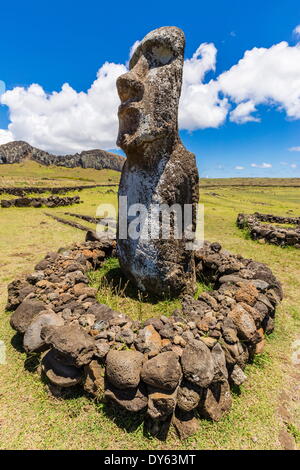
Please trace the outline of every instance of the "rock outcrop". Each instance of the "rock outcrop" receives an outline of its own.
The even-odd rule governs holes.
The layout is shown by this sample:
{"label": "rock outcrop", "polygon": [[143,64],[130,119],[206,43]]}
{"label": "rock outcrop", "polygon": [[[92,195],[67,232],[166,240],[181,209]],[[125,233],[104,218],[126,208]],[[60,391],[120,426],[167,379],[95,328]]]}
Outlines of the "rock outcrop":
{"label": "rock outcrop", "polygon": [[47,166],[51,165],[60,166],[71,168],[77,167],[88,168],[93,168],[97,170],[106,169],[104,168],[121,171],[125,160],[122,156],[98,149],[85,151],[71,155],[56,156],[47,152],[34,147],[23,141],[14,141],[0,146],[0,164],[9,164],[20,163],[25,160],[33,160],[40,164]]}
{"label": "rock outcrop", "polygon": [[[187,250],[188,239],[186,232],[181,236],[177,237],[176,229],[184,226],[184,208],[188,205],[192,206],[190,228],[195,232],[196,218],[196,206],[199,197],[198,174],[194,155],[185,149],[180,140],[178,133],[178,106],[181,90],[185,40],[183,32],[175,27],[163,27],[150,32],[139,45],[131,59],[129,72],[118,78],[117,87],[121,102],[119,109],[119,131],[117,144],[123,149],[127,157],[122,173],[119,189],[119,197],[127,197],[127,207],[129,211],[136,204],[142,205],[145,210],[142,223],[144,228],[149,227],[144,234],[140,234],[136,237],[122,233],[121,225],[130,230],[134,216],[119,204],[118,256],[122,268],[128,277],[134,280],[140,289],[160,295],[165,294],[176,295],[193,290],[195,282],[195,270],[193,250]],[[160,211],[164,208],[168,210],[177,205],[178,211],[169,219],[162,217],[162,221],[157,221],[154,206]],[[154,227],[158,228],[157,236],[146,236]],[[170,234],[165,236],[163,232],[169,222]]]}

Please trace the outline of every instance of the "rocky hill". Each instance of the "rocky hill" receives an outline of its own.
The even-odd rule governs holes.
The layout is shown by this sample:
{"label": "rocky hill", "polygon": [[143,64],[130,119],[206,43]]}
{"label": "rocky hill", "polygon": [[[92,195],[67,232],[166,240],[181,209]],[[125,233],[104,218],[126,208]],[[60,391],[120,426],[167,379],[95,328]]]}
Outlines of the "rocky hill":
{"label": "rocky hill", "polygon": [[33,160],[43,165],[47,166],[52,165],[72,168],[76,167],[89,168],[93,168],[98,170],[105,169],[113,169],[111,170],[121,171],[125,160],[122,156],[98,149],[86,151],[72,155],[57,156],[34,147],[23,141],[15,141],[0,146],[0,164],[9,164],[20,163],[25,160]]}

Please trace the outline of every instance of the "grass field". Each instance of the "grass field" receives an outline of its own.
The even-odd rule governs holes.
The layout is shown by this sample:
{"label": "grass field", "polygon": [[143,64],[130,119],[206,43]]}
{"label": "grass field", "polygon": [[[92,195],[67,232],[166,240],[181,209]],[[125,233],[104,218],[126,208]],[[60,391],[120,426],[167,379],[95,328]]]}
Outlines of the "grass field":
{"label": "grass field", "polygon": [[[282,282],[285,295],[284,300],[277,311],[276,330],[267,340],[267,345],[264,353],[256,357],[254,364],[248,366],[246,372],[248,379],[241,388],[241,393],[235,393],[231,413],[218,423],[201,420],[198,433],[185,441],[180,441],[172,429],[167,442],[162,442],[143,435],[142,415],[132,416],[122,412],[114,413],[106,405],[93,402],[84,395],[72,396],[64,401],[51,397],[35,371],[36,365],[35,357],[27,360],[24,367],[25,354],[17,351],[11,343],[14,333],[9,324],[9,314],[4,312],[7,284],[18,275],[31,271],[35,265],[47,252],[83,239],[83,232],[61,224],[44,215],[44,209],[18,208],[0,209],[0,339],[6,343],[7,363],[0,366],[0,449],[278,449],[300,447],[300,364],[291,360],[293,351],[297,346],[296,340],[300,341],[300,250],[257,244],[235,226],[237,212],[251,213],[256,211],[284,215],[300,215],[300,191],[294,180],[284,180],[284,187],[275,186],[279,181],[269,180],[270,187],[255,186],[253,180],[246,186],[228,186],[228,180],[214,180],[214,193],[204,187],[212,182],[206,179],[200,195],[201,202],[205,205],[205,239],[212,241],[219,241],[226,249],[268,264]],[[103,171],[35,168],[22,173],[21,169],[6,165],[0,186],[9,185],[74,185],[78,183],[77,178],[85,178],[97,182],[118,181],[119,173]],[[94,216],[99,203],[117,203],[116,192],[109,192],[104,188],[96,188],[79,192],[84,204],[67,208],[46,209],[53,214],[63,216],[64,210]],[[111,298],[106,285],[100,301],[117,302],[116,298]],[[168,311],[170,304],[157,306],[158,311]],[[42,179],[46,177],[55,179],[52,181]],[[126,304],[123,298],[120,308]]]}
{"label": "grass field", "polygon": [[68,186],[89,185],[105,183],[119,183],[120,173],[112,170],[96,170],[89,168],[70,168],[51,166],[45,166],[26,159],[23,163],[10,165],[10,164],[0,165],[0,187],[4,187],[17,186],[17,187],[36,186],[52,187],[55,186]]}

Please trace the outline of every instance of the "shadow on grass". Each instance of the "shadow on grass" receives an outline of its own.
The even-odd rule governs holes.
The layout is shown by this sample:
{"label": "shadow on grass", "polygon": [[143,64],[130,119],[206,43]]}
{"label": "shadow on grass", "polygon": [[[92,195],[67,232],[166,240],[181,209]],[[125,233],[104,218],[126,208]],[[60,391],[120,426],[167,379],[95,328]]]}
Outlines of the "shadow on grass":
{"label": "shadow on grass", "polygon": [[22,335],[18,332],[14,334],[14,335],[11,339],[11,344],[16,351],[20,353],[24,353],[25,352],[23,346],[23,335]]}
{"label": "shadow on grass", "polygon": [[162,421],[153,420],[147,415],[146,411],[132,412],[122,409],[113,403],[107,402],[101,408],[105,415],[116,424],[119,428],[124,430],[129,433],[135,432],[136,430],[141,429],[144,437],[150,440],[154,438],[164,442],[167,438],[171,423],[171,414],[166,420]]}
{"label": "shadow on grass", "polygon": [[135,412],[130,412],[126,410],[119,407],[113,403],[108,402],[101,405],[101,409],[105,415],[107,417],[115,423],[119,428],[123,429],[127,432],[135,432],[138,428],[142,427],[146,416],[146,411],[142,411],[137,413]]}
{"label": "shadow on grass", "polygon": [[109,287],[112,293],[120,297],[129,298],[133,300],[154,305],[158,304],[159,302],[166,301],[177,300],[167,293],[165,295],[157,296],[142,291],[130,280],[126,276],[121,269],[117,258],[109,258],[98,271],[92,272],[90,274],[90,278],[94,286],[100,290],[104,286]]}

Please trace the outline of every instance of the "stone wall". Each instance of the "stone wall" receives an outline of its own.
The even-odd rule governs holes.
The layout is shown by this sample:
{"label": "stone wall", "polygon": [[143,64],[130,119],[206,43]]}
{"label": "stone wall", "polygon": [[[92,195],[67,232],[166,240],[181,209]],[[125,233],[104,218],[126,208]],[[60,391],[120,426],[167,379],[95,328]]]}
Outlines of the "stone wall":
{"label": "stone wall", "polygon": [[98,185],[83,185],[79,186],[59,187],[28,187],[24,188],[16,187],[0,187],[0,194],[8,194],[21,197],[25,196],[27,194],[42,194],[46,192],[49,192],[53,194],[64,194],[68,192],[75,191],[81,191],[85,189],[90,189],[100,187],[115,187],[119,185],[115,184],[100,184]]}
{"label": "stone wall", "polygon": [[16,280],[9,285],[7,310],[13,311],[10,325],[23,336],[23,345],[26,353],[41,353],[41,372],[52,390],[63,390],[76,385],[83,387],[86,392],[100,400],[104,400],[131,412],[145,411],[145,423],[152,434],[165,437],[172,422],[181,438],[187,437],[197,429],[196,415],[218,421],[231,408],[231,384],[241,385],[246,378],[243,369],[255,354],[263,350],[265,340],[263,336],[273,331],[274,325],[275,309],[282,298],[281,285],[267,266],[252,260],[233,255],[222,249],[218,243],[207,244],[196,253],[196,267],[198,279],[213,286],[213,290],[201,294],[197,299],[186,295],[182,300],[182,308],[174,312],[171,317],[162,316],[144,321],[131,320],[125,313],[114,311],[106,305],[99,304],[96,299],[97,290],[88,286],[87,272],[100,268],[106,258],[115,256],[115,242],[111,240],[87,242],[47,254],[45,258],[35,266],[35,271],[24,278]]}
{"label": "stone wall", "polygon": [[51,196],[47,198],[42,198],[38,197],[34,198],[23,197],[9,200],[1,200],[1,208],[20,207],[31,207],[38,208],[44,206],[50,208],[62,206],[67,206],[75,204],[79,204],[81,202],[79,196],[69,197],[65,197]]}
{"label": "stone wall", "polygon": [[[257,212],[249,215],[241,213],[237,216],[237,226],[242,229],[247,229],[254,240],[258,240],[261,244],[266,242],[280,246],[293,246],[296,248],[300,248],[300,217],[287,217],[277,216],[270,214],[262,214]],[[272,224],[294,224],[296,228],[288,227],[280,227]],[[260,222],[268,222],[271,224],[263,224]]]}

